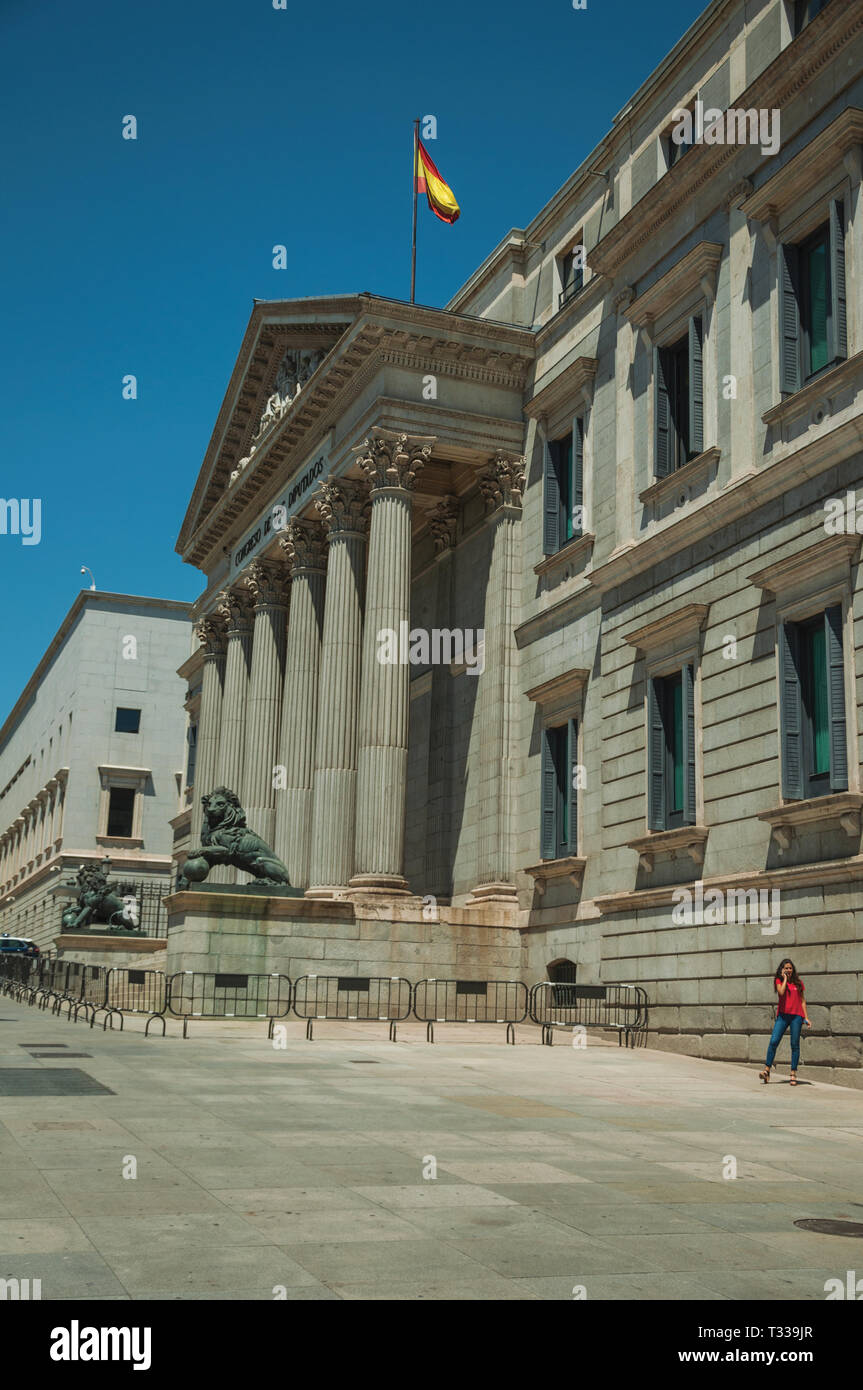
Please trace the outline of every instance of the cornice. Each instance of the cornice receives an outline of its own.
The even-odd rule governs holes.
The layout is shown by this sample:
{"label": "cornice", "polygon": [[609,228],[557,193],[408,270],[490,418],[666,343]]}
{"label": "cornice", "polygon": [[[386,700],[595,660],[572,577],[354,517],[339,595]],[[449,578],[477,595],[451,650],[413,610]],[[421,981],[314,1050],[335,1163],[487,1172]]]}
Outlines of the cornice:
{"label": "cornice", "polygon": [[526,698],[543,707],[577,695],[582,691],[590,676],[590,670],[586,668],[573,668],[568,671],[550,679],[524,692]]}
{"label": "cornice", "polygon": [[781,215],[788,207],[799,201],[802,191],[814,186],[852,148],[863,143],[863,111],[856,107],[848,107],[742,203],[741,210],[751,220],[762,222]]}
{"label": "cornice", "polygon": [[[587,254],[587,265],[610,278],[616,277],[623,266],[646,244],[662,235],[667,223],[745,150],[747,146],[702,144],[695,146],[666,173]],[[734,109],[776,109],[787,111],[794,97],[825,69],[833,65],[842,49],[863,31],[863,5],[860,0],[840,0],[823,10],[734,101]],[[741,175],[732,173],[734,183]]]}
{"label": "cornice", "polygon": [[[720,889],[783,888],[793,889],[801,887],[858,880],[863,878],[863,854],[850,857],[779,869],[755,869],[742,873],[715,876],[701,880],[704,891]],[[666,906],[675,902],[674,895],[684,888],[693,888],[690,883],[664,885],[645,889],[600,895],[593,899],[593,904],[602,916]]]}
{"label": "cornice", "polygon": [[635,648],[649,653],[669,643],[693,637],[704,627],[709,611],[709,605],[701,604],[687,604],[630,633],[624,634],[624,641]]}
{"label": "cornice", "polygon": [[863,536],[855,534],[826,535],[814,544],[803,550],[752,573],[748,577],[750,583],[774,595],[817,579],[827,584],[847,573],[850,564],[859,551]]}
{"label": "cornice", "polygon": [[624,317],[636,326],[650,328],[654,322],[699,287],[710,304],[714,301],[717,275],[723,249],[719,243],[701,241],[681,258],[650,287],[634,299],[624,311]]}
{"label": "cornice", "polygon": [[539,420],[552,414],[570,400],[574,400],[578,405],[588,407],[592,401],[595,376],[598,366],[598,359],[581,356],[557,374],[547,385],[540,387],[523,407],[524,412],[528,417]]}

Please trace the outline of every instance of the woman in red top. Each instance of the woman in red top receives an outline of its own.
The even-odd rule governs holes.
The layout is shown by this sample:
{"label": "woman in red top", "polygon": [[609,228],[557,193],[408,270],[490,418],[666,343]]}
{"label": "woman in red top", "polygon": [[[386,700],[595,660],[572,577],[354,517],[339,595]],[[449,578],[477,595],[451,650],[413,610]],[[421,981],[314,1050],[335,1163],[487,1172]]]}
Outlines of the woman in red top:
{"label": "woman in red top", "polygon": [[777,1015],[767,1052],[765,1069],[759,1075],[765,1084],[769,1081],[770,1072],[778,1045],[786,1030],[790,1029],[791,1057],[790,1085],[796,1085],[800,1051],[800,1038],[803,1025],[811,1026],[806,1007],[804,986],[791,959],[787,957],[780,962],[774,980],[774,988],[778,996]]}

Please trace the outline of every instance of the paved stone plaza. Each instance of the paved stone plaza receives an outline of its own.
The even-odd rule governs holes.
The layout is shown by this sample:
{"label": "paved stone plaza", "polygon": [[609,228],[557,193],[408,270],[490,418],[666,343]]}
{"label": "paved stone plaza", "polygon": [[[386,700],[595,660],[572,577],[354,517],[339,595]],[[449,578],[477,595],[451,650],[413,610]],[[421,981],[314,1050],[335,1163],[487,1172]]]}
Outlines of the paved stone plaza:
{"label": "paved stone plaza", "polygon": [[[172,1021],[167,1039],[141,1037],[142,1020],[128,1019],[125,1033],[104,1034],[5,1000],[0,1001],[0,1265],[0,1277],[42,1279],[42,1299],[273,1299],[278,1286],[292,1299],[570,1300],[580,1284],[590,1299],[825,1299],[824,1282],[860,1265],[858,1241],[800,1231],[792,1222],[807,1217],[861,1218],[860,1154],[863,1137],[863,1094],[814,1081],[790,1089],[786,1063],[765,1091],[752,1068],[644,1050],[629,1052],[596,1040],[577,1051],[560,1034],[553,1049],[538,1046],[538,1030],[523,1028],[513,1049],[495,1028],[442,1028],[432,1048],[418,1025],[407,1025],[395,1046],[383,1039],[384,1026],[322,1024],[314,1043],[291,1021],[285,1049],[275,1049],[261,1023],[194,1023],[185,1042]],[[737,1179],[722,1177],[729,1155],[737,1159]],[[136,1179],[121,1176],[131,1157],[138,1161]],[[422,1176],[433,1157],[438,1177]]]}

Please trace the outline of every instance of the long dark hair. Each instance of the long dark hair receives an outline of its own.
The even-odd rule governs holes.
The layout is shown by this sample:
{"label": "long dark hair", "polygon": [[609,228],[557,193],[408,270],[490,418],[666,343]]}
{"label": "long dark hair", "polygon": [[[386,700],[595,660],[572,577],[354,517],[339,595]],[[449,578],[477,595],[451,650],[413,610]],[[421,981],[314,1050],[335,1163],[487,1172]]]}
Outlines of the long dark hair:
{"label": "long dark hair", "polygon": [[793,961],[787,957],[782,960],[777,968],[774,972],[774,989],[778,993],[776,985],[776,981],[783,978],[782,973],[783,969],[786,964],[791,965],[791,981],[798,989],[802,995],[804,991],[803,981],[799,978]]}

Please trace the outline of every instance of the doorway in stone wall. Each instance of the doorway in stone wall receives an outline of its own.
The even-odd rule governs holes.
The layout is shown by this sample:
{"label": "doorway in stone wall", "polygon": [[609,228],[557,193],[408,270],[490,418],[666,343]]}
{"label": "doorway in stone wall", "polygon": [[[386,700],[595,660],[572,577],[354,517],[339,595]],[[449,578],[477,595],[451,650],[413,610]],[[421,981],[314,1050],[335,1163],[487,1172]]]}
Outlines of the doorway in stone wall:
{"label": "doorway in stone wall", "polygon": [[577,964],[568,959],[561,958],[551,962],[547,966],[548,979],[552,982],[555,987],[552,991],[555,1005],[559,1007],[573,1007],[576,1002],[576,996],[574,988],[568,990],[567,986],[576,986]]}

